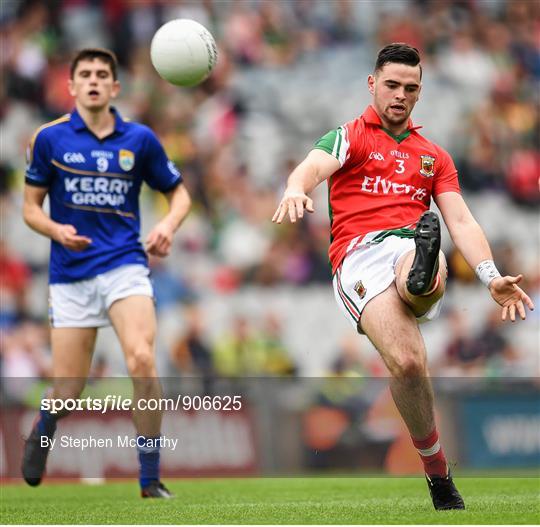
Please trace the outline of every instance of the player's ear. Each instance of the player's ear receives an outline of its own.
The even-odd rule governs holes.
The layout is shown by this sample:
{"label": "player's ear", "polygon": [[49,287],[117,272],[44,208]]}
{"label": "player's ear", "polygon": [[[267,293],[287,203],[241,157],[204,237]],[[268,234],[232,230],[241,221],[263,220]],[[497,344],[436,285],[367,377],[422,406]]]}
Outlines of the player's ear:
{"label": "player's ear", "polygon": [[416,100],[417,102],[420,98],[420,96],[422,88],[422,84],[420,83],[419,89],[418,89],[416,97]]}
{"label": "player's ear", "polygon": [[112,98],[116,98],[120,92],[121,90],[121,86],[119,81],[117,80],[115,80],[113,84],[111,95]]}
{"label": "player's ear", "polygon": [[368,89],[371,94],[374,95],[375,85],[375,76],[371,74],[369,74],[367,79]]}
{"label": "player's ear", "polygon": [[76,93],[75,92],[73,79],[70,78],[68,81],[68,90],[71,96],[74,97],[75,97]]}

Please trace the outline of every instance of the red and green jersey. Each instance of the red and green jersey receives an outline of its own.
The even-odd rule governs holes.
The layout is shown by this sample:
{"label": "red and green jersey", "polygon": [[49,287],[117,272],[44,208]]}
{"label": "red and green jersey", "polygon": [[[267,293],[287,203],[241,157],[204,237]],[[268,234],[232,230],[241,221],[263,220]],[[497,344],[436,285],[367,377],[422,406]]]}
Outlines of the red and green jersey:
{"label": "red and green jersey", "polygon": [[341,166],[328,180],[329,192],[329,209],[331,224],[331,240],[329,255],[334,273],[349,250],[352,250],[365,234],[374,231],[395,229],[414,225],[424,211],[429,209],[431,198],[445,192],[460,192],[456,169],[451,158],[447,152],[418,133],[418,127],[409,122],[407,130],[399,136],[395,136],[382,128],[382,122],[373,107],[369,106],[362,116],[328,133],[317,141],[314,148],[323,150],[336,158]]}

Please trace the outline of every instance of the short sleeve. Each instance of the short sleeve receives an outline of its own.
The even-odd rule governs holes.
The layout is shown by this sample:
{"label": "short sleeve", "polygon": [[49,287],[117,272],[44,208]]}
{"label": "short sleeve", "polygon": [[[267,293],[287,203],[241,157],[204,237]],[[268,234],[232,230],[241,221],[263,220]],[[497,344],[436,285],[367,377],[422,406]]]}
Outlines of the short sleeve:
{"label": "short sleeve", "polygon": [[437,148],[439,153],[439,165],[436,169],[436,172],[433,181],[433,187],[432,194],[434,197],[445,192],[454,192],[461,193],[457,174],[457,170],[450,155],[446,151],[441,148]]}
{"label": "short sleeve", "polygon": [[364,158],[365,140],[363,131],[359,125],[358,119],[355,121],[349,122],[342,126],[329,132],[316,141],[314,148],[323,150],[337,159],[342,168],[348,164],[360,164]]}
{"label": "short sleeve", "polygon": [[145,154],[145,171],[143,177],[147,184],[153,189],[162,192],[168,192],[174,188],[184,180],[173,162],[168,157],[163,147],[154,133],[150,129],[148,131]]}
{"label": "short sleeve", "polygon": [[53,169],[51,162],[52,158],[52,149],[45,133],[37,131],[27,148],[26,156],[27,158],[27,167],[25,177],[25,181],[28,185],[43,187],[49,187],[52,179]]}
{"label": "short sleeve", "polygon": [[320,138],[315,142],[314,149],[321,149],[337,159],[342,168],[350,154],[350,145],[346,128],[340,127],[330,131]]}

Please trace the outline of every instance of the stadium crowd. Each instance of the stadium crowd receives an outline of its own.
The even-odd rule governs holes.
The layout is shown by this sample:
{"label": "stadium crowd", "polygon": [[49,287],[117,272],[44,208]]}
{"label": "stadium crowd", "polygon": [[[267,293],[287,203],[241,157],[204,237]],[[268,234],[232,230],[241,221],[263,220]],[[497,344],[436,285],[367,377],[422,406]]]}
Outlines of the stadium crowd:
{"label": "stadium crowd", "polygon": [[[177,235],[172,255],[167,260],[151,262],[160,320],[163,375],[295,375],[351,372],[356,375],[385,375],[367,341],[350,339],[345,325],[332,302],[327,254],[329,231],[324,188],[315,195],[317,213],[300,224],[277,229],[269,222],[289,171],[321,134],[360,113],[368,102],[364,81],[373,66],[366,58],[385,43],[404,40],[420,49],[425,70],[425,87],[416,118],[451,153],[459,169],[461,185],[472,208],[493,244],[497,264],[503,273],[526,275],[523,286],[538,305],[540,292],[538,221],[540,158],[540,116],[538,98],[540,83],[540,4],[526,0],[449,1],[404,0],[400,2],[340,0],[221,1],[113,0],[3,1],[2,6],[0,116],[0,205],[1,209],[0,274],[1,372],[3,376],[47,376],[49,367],[46,321],[47,243],[23,225],[20,212],[26,145],[37,126],[71,110],[72,100],[66,89],[71,53],[84,46],[111,47],[119,58],[123,91],[117,105],[123,115],[152,126],[182,172],[195,204],[192,213]],[[426,328],[434,374],[473,375],[540,375],[537,334],[539,319],[535,312],[520,327],[503,327],[498,320],[498,310],[458,253],[452,250],[447,236],[445,242],[450,268],[448,300],[441,319]],[[196,18],[217,37],[220,59],[211,77],[197,88],[179,89],[158,78],[149,61],[149,44],[155,29],[171,18]],[[143,216],[148,223],[164,210],[164,202],[147,193],[142,198]],[[114,361],[102,352],[101,360],[111,361],[109,373],[116,373]],[[319,320],[323,327],[311,331],[307,324]],[[326,340],[317,337],[327,323]],[[328,351],[317,356],[318,344]]]}

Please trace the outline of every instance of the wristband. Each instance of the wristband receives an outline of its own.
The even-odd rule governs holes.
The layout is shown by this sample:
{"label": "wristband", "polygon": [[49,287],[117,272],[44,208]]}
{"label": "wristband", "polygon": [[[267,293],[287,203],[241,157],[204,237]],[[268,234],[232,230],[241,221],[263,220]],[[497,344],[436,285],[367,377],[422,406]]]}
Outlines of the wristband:
{"label": "wristband", "polygon": [[476,267],[475,271],[477,276],[482,283],[487,287],[489,287],[489,285],[493,279],[501,276],[494,263],[493,260],[484,260]]}

